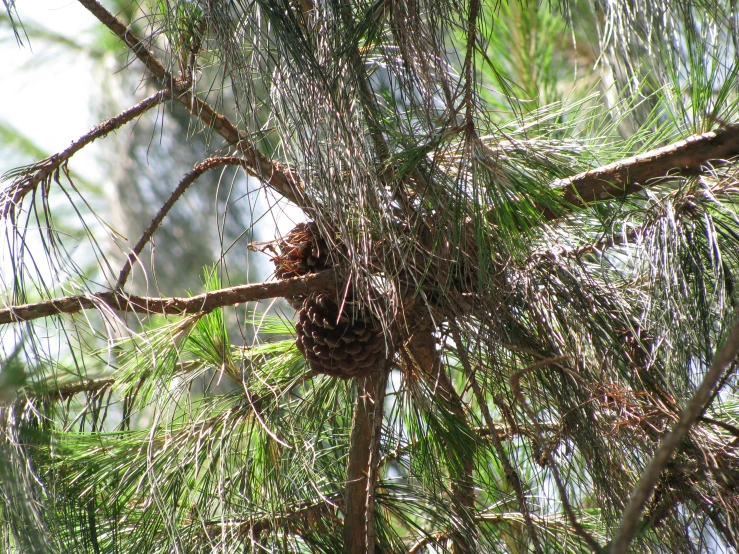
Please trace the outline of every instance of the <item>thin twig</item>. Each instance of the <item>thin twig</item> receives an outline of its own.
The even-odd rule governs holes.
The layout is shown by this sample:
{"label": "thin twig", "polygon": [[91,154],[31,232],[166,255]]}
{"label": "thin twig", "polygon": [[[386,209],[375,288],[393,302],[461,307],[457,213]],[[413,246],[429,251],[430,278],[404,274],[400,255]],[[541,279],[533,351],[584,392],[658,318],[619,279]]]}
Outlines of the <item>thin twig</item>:
{"label": "thin twig", "polygon": [[513,395],[522,402],[525,403],[526,401],[521,392],[520,387],[520,380],[524,375],[528,373],[550,365],[557,364],[570,358],[568,356],[561,356],[559,357],[549,358],[541,360],[525,368],[514,373],[509,377],[509,381]]}
{"label": "thin twig", "polygon": [[550,365],[557,364],[567,360],[570,356],[561,356],[553,358],[542,360],[515,373],[510,376],[510,386],[515,397],[520,403],[534,427],[538,440],[544,451],[543,458],[550,469],[559,493],[564,512],[576,534],[590,547],[592,551],[597,553],[601,551],[601,545],[587,532],[578,519],[569,501],[568,496],[560,475],[558,467],[551,454],[551,448],[547,447],[543,432],[536,415],[521,392],[520,387],[520,380],[525,374]]}
{"label": "thin twig", "polygon": [[477,21],[480,5],[478,0],[471,0],[469,10],[469,15],[467,33],[467,40],[465,60],[464,64],[465,74],[465,90],[464,99],[466,111],[465,120],[466,127],[469,131],[474,129],[473,110],[473,91],[474,79],[473,70],[474,60],[473,55],[477,38]]}
{"label": "thin twig", "polygon": [[649,500],[662,472],[683,440],[704,410],[714,388],[723,374],[739,354],[739,324],[737,322],[730,332],[724,344],[717,354],[696,392],[689,401],[677,423],[659,446],[653,458],[642,475],[632,494],[630,500],[623,513],[620,527],[610,546],[610,554],[625,554],[632,540],[641,517],[644,507]]}
{"label": "thin twig", "polygon": [[[421,441],[414,440],[396,448],[383,456],[379,463],[380,467],[383,467],[389,463],[396,461],[412,453]],[[490,439],[491,431],[486,427],[474,427],[470,429],[474,432],[474,437],[476,441],[486,441]],[[515,437],[524,434],[518,431],[504,432],[498,430],[498,438],[503,441],[511,440]]]}
{"label": "thin twig", "polygon": [[[275,529],[283,529],[288,528],[291,532],[311,530],[310,527],[323,518],[338,519],[333,512],[338,508],[342,508],[343,498],[337,494],[326,498],[318,502],[310,501],[287,507],[282,514],[264,518],[234,521],[230,522],[205,522],[205,530],[208,536],[216,537],[225,533],[234,533],[241,537],[252,536],[258,540],[262,533]],[[309,529],[300,529],[305,524]]]}
{"label": "thin twig", "polygon": [[97,308],[104,304],[115,311],[132,312],[149,315],[153,314],[168,315],[183,315],[212,310],[219,307],[271,298],[303,295],[315,290],[332,290],[335,286],[335,271],[328,270],[317,274],[277,281],[238,286],[205,293],[188,298],[174,297],[159,298],[130,295],[123,292],[111,291],[65,297],[42,302],[12,307],[0,310],[0,324],[26,321],[66,313],[76,313],[83,310]]}
{"label": "thin twig", "polygon": [[12,209],[30,192],[40,183],[46,180],[75,154],[83,148],[97,139],[103,137],[170,98],[171,94],[169,90],[160,90],[134,106],[100,124],[76,140],[65,150],[36,163],[21,171],[8,188],[2,194],[2,217],[5,218]]}
{"label": "thin twig", "polygon": [[53,400],[55,399],[64,400],[82,392],[90,394],[98,392],[112,386],[115,382],[114,378],[110,377],[99,378],[84,380],[76,383],[72,383],[61,386],[57,389],[44,392],[38,391],[28,391],[27,394],[34,396],[41,396],[46,400]]}
{"label": "thin twig", "polygon": [[454,340],[456,344],[460,360],[467,374],[484,419],[491,433],[491,438],[506,478],[514,490],[518,501],[520,513],[524,516],[524,521],[536,553],[542,554],[543,550],[530,513],[528,507],[522,481],[508,458],[482,392],[477,382],[473,371],[460,333],[457,329],[453,328],[452,331]]}
{"label": "thin twig", "polygon": [[200,162],[189,172],[185,176],[180,182],[156,215],[128,256],[115,285],[115,290],[120,291],[128,278],[134,262],[159,226],[166,215],[189,186],[200,176],[208,170],[226,165],[236,165],[243,166],[244,162],[241,158],[232,156],[224,157],[212,157]]}
{"label": "thin twig", "polygon": [[229,120],[214,109],[206,102],[198,98],[188,82],[177,81],[164,67],[138,37],[122,22],[96,0],[78,0],[86,8],[111,31],[130,47],[139,60],[143,62],[149,72],[162,82],[164,86],[178,88],[172,98],[187,108],[190,114],[198,118],[236,148],[244,157],[245,169],[252,175],[270,186],[286,198],[304,209],[308,209],[309,205],[303,194],[303,186],[298,177],[291,172],[289,168],[269,158],[259,151],[243,133]]}
{"label": "thin twig", "polygon": [[430,534],[423,537],[413,544],[409,550],[407,554],[417,554],[421,552],[424,547],[432,543],[438,543],[449,539],[448,533],[444,532],[439,532]]}

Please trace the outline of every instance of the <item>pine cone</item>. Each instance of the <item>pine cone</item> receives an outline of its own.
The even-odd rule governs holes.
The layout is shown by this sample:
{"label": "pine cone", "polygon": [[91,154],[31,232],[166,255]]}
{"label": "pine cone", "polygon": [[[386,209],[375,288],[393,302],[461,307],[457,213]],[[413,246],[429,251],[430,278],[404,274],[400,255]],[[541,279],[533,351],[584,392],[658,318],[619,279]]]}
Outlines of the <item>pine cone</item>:
{"label": "pine cone", "polygon": [[[313,221],[299,224],[278,242],[281,254],[272,259],[276,266],[275,276],[280,279],[303,276],[310,273],[320,272],[333,266],[332,261],[328,254],[328,246],[325,240],[320,235],[317,224]],[[294,309],[300,310],[305,300],[305,296],[294,296],[285,298]]]}
{"label": "pine cone", "polygon": [[317,224],[313,221],[299,224],[287,235],[280,240],[279,247],[281,254],[273,259],[277,267],[275,273],[277,278],[282,279],[303,276],[309,273],[319,272],[332,267],[332,262],[328,254],[328,246],[326,242],[321,236]]}
{"label": "pine cone", "polygon": [[313,292],[305,300],[299,314],[299,321],[296,325],[297,347],[308,360],[312,369],[317,372],[343,378],[363,377],[381,367],[387,360],[384,336],[382,332],[368,315],[352,319],[346,312],[352,310],[351,306],[345,305],[345,309],[339,315],[339,306],[324,293]]}

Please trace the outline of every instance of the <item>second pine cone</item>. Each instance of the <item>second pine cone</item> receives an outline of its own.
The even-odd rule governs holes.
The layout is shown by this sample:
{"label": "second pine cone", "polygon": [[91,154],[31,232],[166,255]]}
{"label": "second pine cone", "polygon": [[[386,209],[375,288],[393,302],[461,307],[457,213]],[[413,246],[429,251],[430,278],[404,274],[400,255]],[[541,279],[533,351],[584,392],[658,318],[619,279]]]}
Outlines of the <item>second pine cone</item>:
{"label": "second pine cone", "polygon": [[342,378],[363,377],[381,367],[387,359],[384,336],[381,329],[377,329],[370,317],[352,319],[346,312],[351,310],[346,306],[340,314],[339,306],[323,292],[313,292],[305,299],[299,314],[299,321],[296,325],[297,346],[301,353],[306,357],[314,371]]}

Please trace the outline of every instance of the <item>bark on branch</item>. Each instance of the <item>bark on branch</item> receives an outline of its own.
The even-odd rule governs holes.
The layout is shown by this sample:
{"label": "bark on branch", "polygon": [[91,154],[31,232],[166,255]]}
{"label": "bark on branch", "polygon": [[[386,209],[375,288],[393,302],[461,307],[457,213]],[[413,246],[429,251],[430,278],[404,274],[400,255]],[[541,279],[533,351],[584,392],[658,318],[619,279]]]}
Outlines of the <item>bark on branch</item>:
{"label": "bark on branch", "polygon": [[138,37],[121,21],[101,4],[95,0],[79,0],[80,4],[84,7],[127,45],[129,46],[138,59],[142,61],[152,75],[169,86],[173,86],[175,80],[170,72],[160,63],[156,57]]}
{"label": "bark on branch", "polygon": [[[726,163],[729,159],[739,156],[739,124],[731,124],[710,132],[691,136],[681,141],[560,180],[554,182],[553,187],[561,192],[564,200],[576,208],[597,202],[622,197],[639,191],[648,187],[656,181],[676,175],[687,176],[696,175],[714,166]],[[545,212],[546,219],[554,219],[559,216],[550,212]]]}
{"label": "bark on branch", "polygon": [[[20,171],[14,179],[12,184],[2,194],[0,201],[2,205],[1,217],[5,218],[20,201],[39,184],[51,176],[76,153],[89,144],[117,129],[154,107],[169,99],[171,95],[170,90],[160,90],[134,106],[100,124],[74,142],[66,149]],[[12,174],[3,175],[3,178]]]}
{"label": "bark on branch", "polygon": [[387,380],[389,368],[384,366],[364,379],[357,381],[357,393],[351,433],[344,504],[344,554],[373,554],[375,543],[375,487],[379,462],[379,449]]}
{"label": "bark on branch", "polygon": [[148,315],[152,314],[167,315],[185,315],[246,302],[278,297],[303,295],[315,290],[331,290],[335,285],[335,272],[328,270],[323,272],[303,277],[270,282],[238,286],[205,293],[188,298],[174,297],[160,298],[129,295],[123,292],[112,291],[65,297],[42,302],[11,307],[0,310],[0,324],[5,324],[36,319],[66,313],[74,313],[87,309],[92,309],[104,306],[123,312],[133,312]]}

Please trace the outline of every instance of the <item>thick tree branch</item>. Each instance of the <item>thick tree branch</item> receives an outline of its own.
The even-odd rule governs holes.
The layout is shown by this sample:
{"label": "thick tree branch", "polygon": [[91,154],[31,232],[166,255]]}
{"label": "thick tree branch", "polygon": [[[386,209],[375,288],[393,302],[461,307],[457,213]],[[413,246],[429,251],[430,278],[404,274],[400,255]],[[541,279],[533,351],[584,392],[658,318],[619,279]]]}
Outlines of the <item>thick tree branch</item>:
{"label": "thick tree branch", "polygon": [[137,36],[122,22],[96,0],[78,0],[88,10],[112,32],[131,48],[133,52],[152,74],[165,86],[175,88],[173,99],[183,105],[191,115],[197,117],[229,143],[235,146],[244,157],[245,171],[269,185],[279,193],[300,207],[305,208],[309,207],[304,196],[302,183],[288,168],[262,154],[235,125],[224,116],[220,114],[207,103],[196,96],[189,83],[177,81]]}
{"label": "thick tree branch", "polygon": [[388,373],[388,366],[379,369],[364,379],[357,380],[357,395],[352,425],[346,482],[343,537],[344,537],[344,554],[373,554],[375,543],[375,487],[379,462],[379,449]]}
{"label": "thick tree branch", "polygon": [[189,186],[200,176],[208,170],[226,165],[235,165],[244,166],[244,161],[238,157],[229,156],[225,157],[211,157],[199,163],[183,178],[156,215],[128,256],[119,276],[115,286],[115,290],[121,290],[129,276],[133,264],[160,224],[166,215]]}
{"label": "thick tree branch", "polygon": [[716,355],[709,370],[704,377],[699,387],[685,408],[679,420],[658,448],[652,460],[646,468],[633,492],[629,502],[623,514],[620,527],[610,546],[610,554],[626,554],[639,522],[645,505],[650,498],[662,472],[685,437],[704,411],[714,389],[723,374],[739,354],[739,322],[732,329],[722,347]]}
{"label": "thick tree branch", "polygon": [[[699,174],[712,166],[720,165],[732,158],[739,156],[739,124],[730,124],[711,132],[691,136],[681,141],[560,180],[554,182],[553,187],[562,193],[563,199],[573,206],[578,207],[600,201],[622,197],[639,191],[650,186],[654,181],[676,175],[687,176]],[[557,215],[550,212],[545,212],[546,219],[556,219]]]}
{"label": "thick tree branch", "polygon": [[170,90],[160,90],[129,109],[102,123],[75,141],[66,149],[24,169],[14,178],[13,182],[2,194],[0,201],[2,205],[1,213],[3,218],[30,192],[40,183],[46,180],[52,175],[76,153],[89,144],[117,129],[154,107],[169,99],[171,95]]}
{"label": "thick tree branch", "polygon": [[76,313],[85,309],[99,308],[102,304],[118,311],[144,314],[183,315],[251,301],[280,297],[303,295],[315,290],[331,290],[335,285],[335,272],[328,270],[323,272],[302,277],[270,282],[238,286],[205,293],[189,298],[174,297],[160,298],[138,296],[112,291],[65,297],[37,303],[11,307],[0,310],[0,324],[5,324],[36,319],[66,313]]}

